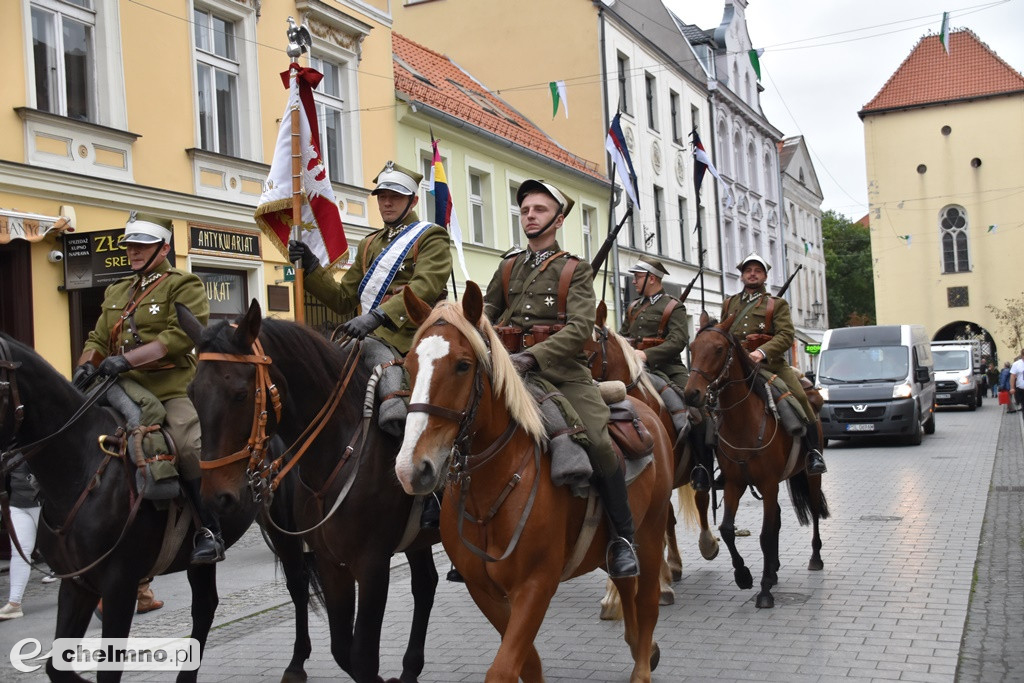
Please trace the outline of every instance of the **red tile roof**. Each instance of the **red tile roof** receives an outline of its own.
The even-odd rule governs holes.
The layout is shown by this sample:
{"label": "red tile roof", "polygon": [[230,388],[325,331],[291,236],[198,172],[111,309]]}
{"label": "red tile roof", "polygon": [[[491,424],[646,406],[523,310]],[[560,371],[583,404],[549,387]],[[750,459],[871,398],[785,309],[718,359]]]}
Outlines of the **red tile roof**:
{"label": "red tile roof", "polygon": [[608,179],[597,171],[598,165],[568,152],[517,111],[446,57],[397,33],[392,33],[393,65],[395,88],[414,102],[418,102],[467,122],[483,130],[496,135],[607,184]]}
{"label": "red tile roof", "polygon": [[965,99],[1024,92],[1024,77],[1001,59],[971,31],[965,29],[950,33],[950,53],[946,55],[938,35],[924,36],[878,93],[859,113],[862,118],[867,113],[945,103]]}

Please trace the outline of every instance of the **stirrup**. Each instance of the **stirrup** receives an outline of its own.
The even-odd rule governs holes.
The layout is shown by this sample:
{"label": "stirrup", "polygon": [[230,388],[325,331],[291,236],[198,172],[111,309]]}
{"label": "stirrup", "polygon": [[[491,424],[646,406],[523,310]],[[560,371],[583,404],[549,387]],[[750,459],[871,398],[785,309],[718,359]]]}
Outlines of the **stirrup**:
{"label": "stirrup", "polygon": [[[625,538],[618,536],[610,540],[606,549],[606,554],[605,558],[608,576],[613,579],[634,577],[639,575],[639,564],[634,544]],[[615,548],[621,545],[626,549],[620,553],[615,553]],[[621,564],[618,569],[614,568],[613,560],[618,560]]]}
{"label": "stirrup", "polygon": [[209,528],[203,527],[194,535],[194,548],[191,558],[191,564],[211,564],[219,562],[225,559],[225,549],[223,541],[220,534],[214,534]]}
{"label": "stirrup", "polygon": [[709,492],[711,489],[712,481],[710,473],[704,465],[698,463],[691,471],[690,486],[697,492]]}
{"label": "stirrup", "polygon": [[819,476],[827,472],[827,468],[823,456],[818,449],[810,449],[807,454],[807,464],[806,469],[808,474],[812,476]]}

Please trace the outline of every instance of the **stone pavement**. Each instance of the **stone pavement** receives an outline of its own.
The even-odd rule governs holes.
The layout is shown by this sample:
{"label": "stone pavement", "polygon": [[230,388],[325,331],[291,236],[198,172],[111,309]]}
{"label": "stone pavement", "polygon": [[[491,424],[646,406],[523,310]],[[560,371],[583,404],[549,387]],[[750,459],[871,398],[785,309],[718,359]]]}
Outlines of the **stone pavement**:
{"label": "stone pavement", "polygon": [[[782,503],[781,567],[774,610],[756,610],[752,592],[736,588],[727,552],[707,563],[697,553],[695,531],[679,528],[685,565],[675,605],[663,607],[656,634],[663,654],[654,681],[752,680],[785,682],[850,680],[983,681],[1024,679],[1021,572],[1022,431],[1019,416],[1004,416],[992,401],[976,413],[945,411],[937,416],[937,432],[918,447],[883,444],[837,444],[826,453],[830,470],[823,482],[833,516],[821,525],[825,571],[809,573],[810,531],[797,525],[787,496]],[[200,675],[202,681],[277,680],[289,657],[294,622],[282,583],[267,581],[225,596]],[[548,682],[627,680],[631,664],[619,624],[596,619],[604,574],[596,572],[563,585],[553,601],[537,641]],[[459,585],[440,582],[427,640],[427,663],[421,681],[481,681],[500,640]],[[398,674],[409,628],[411,605],[407,568],[399,564],[393,573],[380,672],[386,677]],[[306,667],[312,682],[345,679],[330,657],[325,618],[314,614],[311,623],[315,652]],[[172,635],[186,633],[188,610],[183,601],[140,619],[132,635]],[[758,543],[760,503],[745,496],[736,522],[753,533],[737,540],[757,582],[762,563]],[[168,675],[134,674],[124,680],[172,680]],[[280,607],[241,609],[256,600]],[[440,552],[437,565],[442,576],[449,566]]]}

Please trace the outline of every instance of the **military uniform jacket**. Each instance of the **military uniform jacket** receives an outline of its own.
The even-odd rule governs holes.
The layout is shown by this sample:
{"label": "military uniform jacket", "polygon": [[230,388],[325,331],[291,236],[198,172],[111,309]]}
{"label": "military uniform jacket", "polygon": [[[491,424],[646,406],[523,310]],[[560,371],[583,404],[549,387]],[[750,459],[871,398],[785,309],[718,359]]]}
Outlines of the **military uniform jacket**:
{"label": "military uniform jacket", "polygon": [[[518,251],[507,255],[505,259],[514,259],[509,286],[507,311],[503,289],[501,267],[495,272],[485,294],[485,313],[494,324],[507,324],[522,328],[524,332],[529,332],[534,325],[558,325],[558,282],[563,269],[572,257],[566,254],[554,258],[542,272],[537,272],[540,266],[535,263],[535,254],[528,251]],[[567,298],[565,327],[545,340],[530,347],[528,351],[538,362],[540,376],[557,385],[567,381],[592,381],[583,350],[584,341],[592,336],[596,313],[596,301],[592,281],[592,271],[589,264],[578,260],[569,285]],[[556,242],[546,252],[554,253],[561,250]]]}
{"label": "military uniform jacket", "polygon": [[681,355],[688,343],[685,308],[679,300],[662,291],[651,296],[635,300],[627,309],[625,320],[618,334],[629,338],[634,343],[640,339],[660,336],[664,311],[671,301],[676,301],[675,306],[670,315],[664,340],[661,344],[646,349],[647,365],[652,369],[665,372],[681,370],[685,372],[685,367],[681,360]]}
{"label": "military uniform jacket", "polygon": [[[373,334],[396,348],[404,355],[408,353],[416,327],[409,319],[400,290],[407,285],[421,299],[431,304],[439,299],[452,272],[450,237],[446,229],[436,224],[426,229],[406,255],[388,290],[392,296],[377,307],[387,316],[389,323],[378,328]],[[338,282],[326,268],[318,268],[305,276],[304,286],[315,296],[337,313],[344,315],[357,311],[360,305],[358,287],[374,261],[392,241],[386,228],[366,236],[359,244],[354,263]],[[407,226],[418,221],[415,213],[410,211],[402,225]]]}
{"label": "military uniform jacket", "polygon": [[[209,300],[203,282],[194,274],[174,268],[166,260],[142,279],[134,275],[114,283],[106,289],[99,320],[85,343],[85,350],[93,350],[105,357],[119,354],[148,342],[161,341],[167,349],[167,355],[155,364],[155,368],[128,371],[123,376],[133,379],[151,392],[162,402],[174,398],[186,397],[186,390],[195,373],[196,359],[193,353],[194,344],[179,324],[174,303],[180,303],[188,307],[196,318],[205,325],[209,318]],[[146,291],[153,278],[166,273],[166,277],[150,291],[134,310],[134,328],[130,320],[125,320],[116,339],[110,340],[111,333],[134,297]]]}
{"label": "military uniform jacket", "polygon": [[[734,321],[730,331],[742,339],[750,334],[765,334],[774,335],[771,340],[758,347],[765,355],[762,366],[777,373],[781,367],[789,367],[783,355],[791,349],[795,336],[795,331],[788,302],[784,298],[772,297],[764,288],[754,295],[759,300],[743,317]],[[734,314],[738,314],[746,308],[752,299],[744,292],[729,298],[723,306],[723,320]],[[774,308],[770,324],[766,324],[767,314],[767,301],[774,298]]]}

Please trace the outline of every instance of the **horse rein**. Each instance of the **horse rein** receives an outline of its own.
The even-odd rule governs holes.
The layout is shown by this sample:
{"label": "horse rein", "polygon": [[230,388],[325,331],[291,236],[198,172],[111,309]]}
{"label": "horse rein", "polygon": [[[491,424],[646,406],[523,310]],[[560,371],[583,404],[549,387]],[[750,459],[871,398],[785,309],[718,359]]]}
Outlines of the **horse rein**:
{"label": "horse rein", "polygon": [[[464,535],[463,529],[466,518],[477,525],[485,526],[494,518],[507,498],[523,479],[521,473],[525,468],[530,456],[525,457],[483,518],[475,518],[466,513],[466,496],[471,487],[472,478],[471,473],[483,466],[508,445],[519,426],[514,419],[510,419],[507,427],[499,437],[480,453],[469,453],[470,428],[475,421],[483,391],[483,367],[478,361],[474,377],[473,384],[465,410],[457,411],[428,403],[413,403],[408,406],[408,413],[421,412],[454,422],[458,425],[459,429],[445,462],[449,468],[448,483],[459,486],[457,531],[461,542],[476,556],[487,562],[496,562],[506,559],[517,547],[539,490],[541,447],[534,443],[533,450],[536,473],[527,502],[504,552],[498,557],[494,557],[472,543]],[[478,331],[484,339],[485,347],[491,348],[482,332]],[[434,325],[445,325],[445,321],[439,321]]]}

